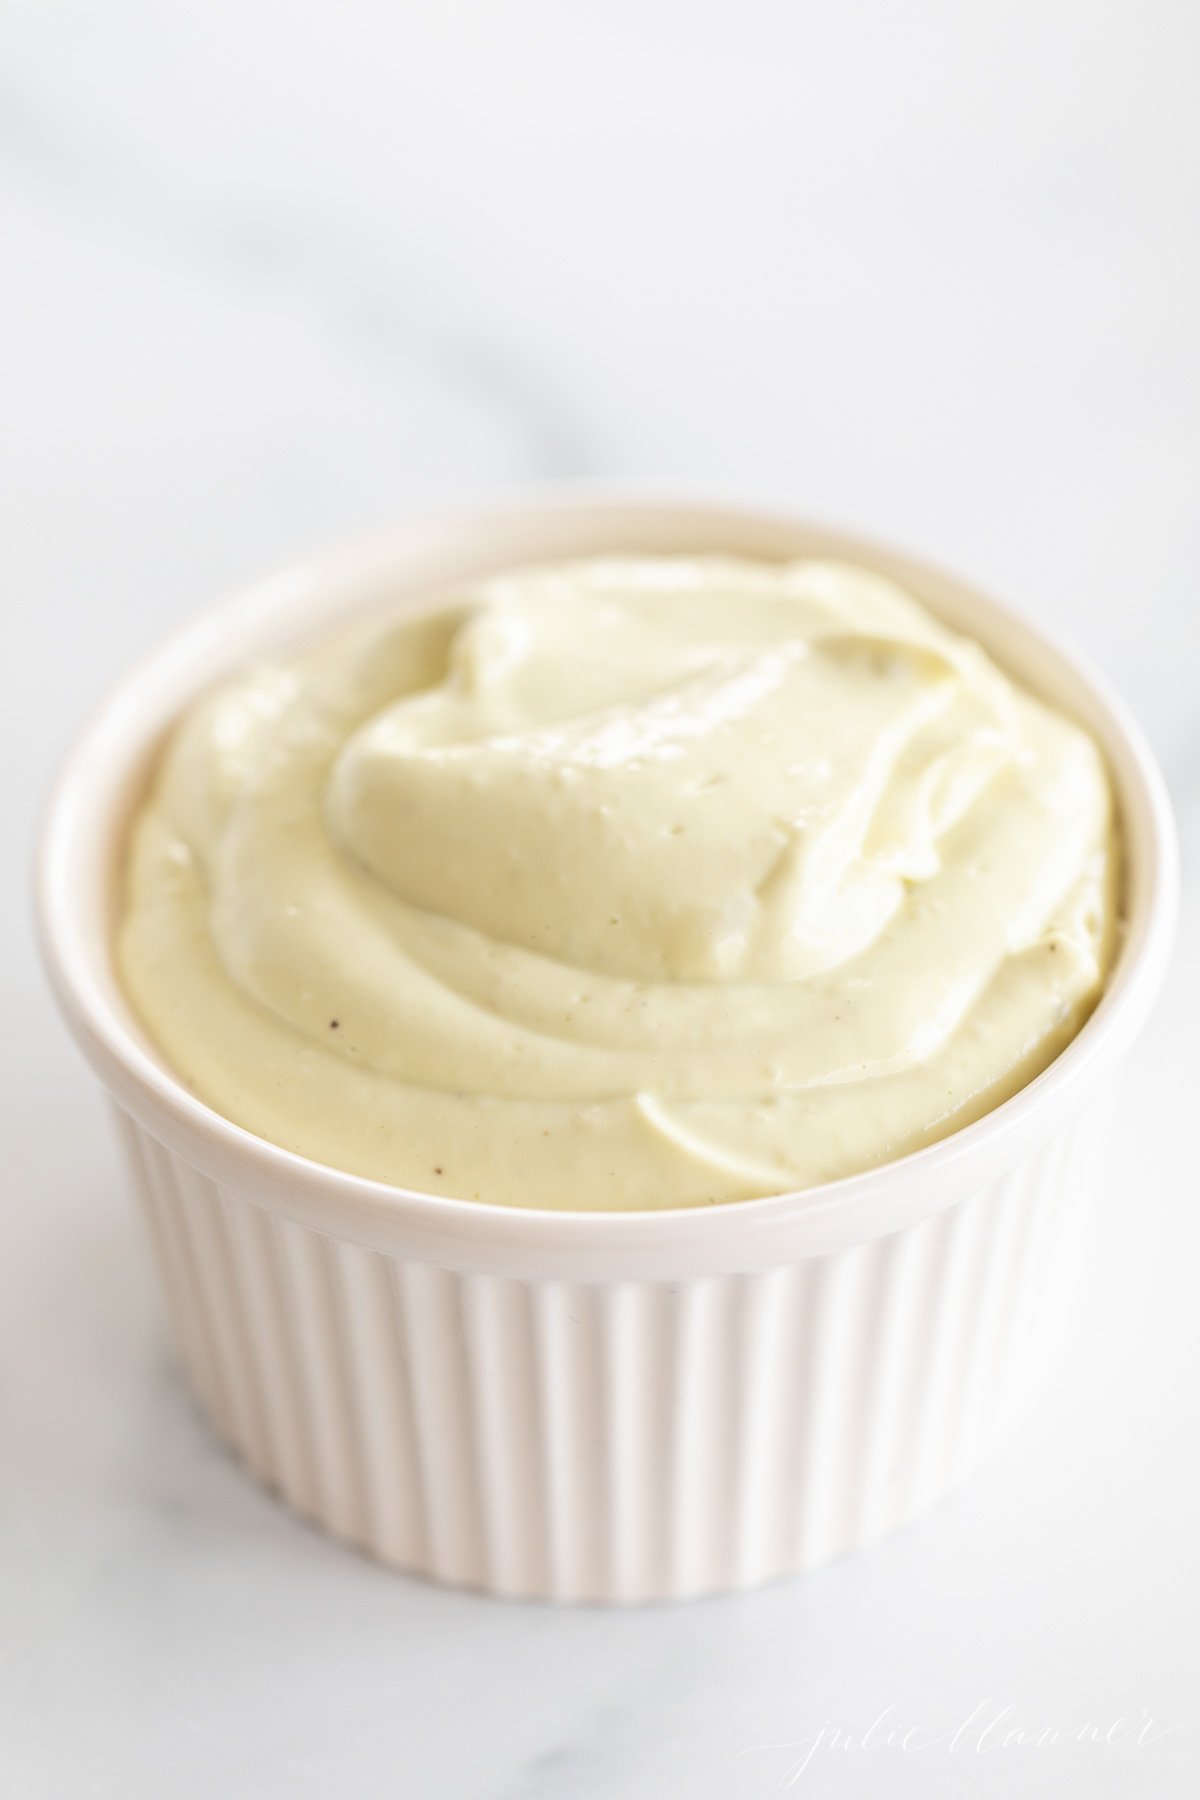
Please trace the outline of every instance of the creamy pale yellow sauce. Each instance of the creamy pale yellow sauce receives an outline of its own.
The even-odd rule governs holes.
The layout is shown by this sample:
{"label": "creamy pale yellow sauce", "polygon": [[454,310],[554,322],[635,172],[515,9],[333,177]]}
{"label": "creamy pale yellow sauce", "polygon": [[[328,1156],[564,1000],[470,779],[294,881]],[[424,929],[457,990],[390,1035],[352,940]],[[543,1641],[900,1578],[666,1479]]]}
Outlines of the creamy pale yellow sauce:
{"label": "creamy pale yellow sauce", "polygon": [[890,582],[844,563],[628,558],[519,570],[351,630],[292,660],[249,670],[200,701],[179,725],[132,837],[118,960],[133,1005],[171,1065],[202,1099],[247,1129],[325,1164],[421,1190],[512,1205],[590,1209],[686,1206],[769,1194],[860,1171],[944,1136],[1010,1096],[1061,1051],[1094,1006],[1113,950],[1116,868],[1108,777],[1090,737],[1007,680],[978,647],[949,633]]}

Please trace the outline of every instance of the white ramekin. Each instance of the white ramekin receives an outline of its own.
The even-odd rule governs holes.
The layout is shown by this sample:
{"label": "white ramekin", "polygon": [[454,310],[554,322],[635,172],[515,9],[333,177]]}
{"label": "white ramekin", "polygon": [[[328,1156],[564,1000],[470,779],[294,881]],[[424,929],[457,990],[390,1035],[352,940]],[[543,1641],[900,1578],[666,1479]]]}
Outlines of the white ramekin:
{"label": "white ramekin", "polygon": [[[718,505],[572,494],[422,522],[263,581],[200,617],[127,676],[78,741],[52,797],[40,858],[40,914],[45,960],[67,1022],[113,1099],[191,1378],[219,1434],[300,1512],[396,1567],[503,1596],[634,1602],[740,1587],[807,1568],[907,1521],[958,1482],[1004,1430],[1066,1314],[1068,1279],[1091,1232],[1099,1090],[1143,1024],[1169,959],[1178,884],[1173,828],[1162,781],[1139,730],[1105,684],[1044,631],[953,578],[898,554],[785,517]],[[114,975],[111,947],[122,841],[166,728],[192,693],[231,667],[306,637],[344,616],[514,562],[617,551],[844,555],[898,577],[948,624],[981,640],[1008,670],[1086,723],[1105,747],[1117,788],[1127,860],[1126,932],[1108,990],[1092,1019],[1053,1065],[1012,1100],[950,1139],[881,1168],[816,1190],[707,1209],[604,1215],[499,1208],[395,1189],[315,1164],[248,1134],[204,1106],[173,1077],[132,1017]]]}

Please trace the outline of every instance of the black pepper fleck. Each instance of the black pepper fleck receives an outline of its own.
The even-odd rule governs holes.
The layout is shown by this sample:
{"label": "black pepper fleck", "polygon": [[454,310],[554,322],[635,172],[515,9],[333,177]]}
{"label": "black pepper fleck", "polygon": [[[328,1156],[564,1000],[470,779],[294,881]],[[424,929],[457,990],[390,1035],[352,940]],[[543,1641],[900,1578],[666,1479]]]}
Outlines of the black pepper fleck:
{"label": "black pepper fleck", "polygon": [[340,1021],[336,1018],[330,1020],[330,1029],[335,1030],[339,1028]]}

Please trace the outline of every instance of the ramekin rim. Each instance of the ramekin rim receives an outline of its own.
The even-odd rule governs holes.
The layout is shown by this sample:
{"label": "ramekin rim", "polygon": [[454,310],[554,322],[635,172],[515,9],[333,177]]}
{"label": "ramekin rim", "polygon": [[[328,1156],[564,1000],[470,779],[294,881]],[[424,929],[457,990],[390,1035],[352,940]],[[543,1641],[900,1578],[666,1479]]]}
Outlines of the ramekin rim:
{"label": "ramekin rim", "polygon": [[[43,812],[36,859],[36,925],[43,961],[69,1028],[118,1103],[144,1097],[192,1142],[217,1142],[276,1192],[303,1190],[336,1232],[353,1216],[371,1216],[398,1233],[408,1227],[501,1244],[576,1251],[662,1248],[701,1232],[713,1247],[790,1226],[802,1238],[808,1228],[854,1241],[896,1229],[907,1217],[855,1231],[852,1215],[876,1217],[889,1197],[922,1181],[933,1191],[958,1186],[960,1172],[1006,1140],[1029,1136],[1054,1099],[1067,1099],[1117,1058],[1144,1023],[1169,961],[1177,905],[1178,849],[1166,785],[1143,730],[1106,677],[1058,631],[1034,620],[1010,598],[875,537],[772,507],[645,482],[633,489],[583,483],[523,491],[491,503],[414,516],[391,529],[332,545],[237,587],[191,616],[127,669],[83,722],[62,760]],[[304,1157],[239,1126],[189,1092],[167,1065],[148,1054],[87,972],[92,957],[79,931],[64,930],[71,903],[59,877],[88,764],[126,714],[192,641],[207,637],[240,610],[276,606],[293,585],[329,583],[422,529],[521,514],[530,522],[574,510],[694,511],[750,525],[799,529],[908,564],[951,584],[967,603],[998,615],[1072,672],[1103,716],[1112,741],[1122,744],[1133,780],[1122,784],[1121,799],[1139,804],[1151,856],[1138,942],[1122,944],[1105,993],[1080,1031],[1047,1068],[1006,1101],[947,1137],[866,1170],[813,1187],[727,1203],[677,1207],[597,1210],[500,1205],[388,1184]],[[935,1200],[918,1208],[917,1217],[952,1202]]]}

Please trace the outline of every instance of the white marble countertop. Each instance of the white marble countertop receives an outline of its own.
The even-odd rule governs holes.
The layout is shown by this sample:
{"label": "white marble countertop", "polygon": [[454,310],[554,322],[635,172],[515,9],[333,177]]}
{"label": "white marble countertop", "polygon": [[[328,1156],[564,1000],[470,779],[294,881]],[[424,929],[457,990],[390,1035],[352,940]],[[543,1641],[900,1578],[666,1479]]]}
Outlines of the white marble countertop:
{"label": "white marble countertop", "polygon": [[[1193,1137],[1200,914],[1189,872],[1181,949],[1166,999],[1122,1089],[1126,1113],[1109,1177],[1124,1204],[1070,1353],[1007,1455],[923,1526],[817,1577],[741,1599],[622,1614],[515,1607],[433,1590],[375,1569],[285,1516],[209,1439],[178,1376],[99,1100],[49,1007],[28,933],[27,846],[50,769],[83,709],[130,657],[222,587],[336,535],[516,482],[597,476],[724,488],[875,530],[1020,594],[1087,644],[1145,716],[1175,787],[1190,862],[1200,844],[1196,573],[1200,568],[1200,112],[1194,103],[1200,16],[1189,3],[793,8],[783,0],[564,8],[544,0],[387,7],[379,0],[216,0],[204,7],[13,0],[0,75],[0,355],[3,359],[3,991],[11,1026],[3,1128],[8,1177],[0,1234],[0,1792],[30,1800],[83,1796],[493,1800],[761,1796],[1176,1800],[1200,1785],[1200,1459],[1195,1428],[1200,1221]],[[1000,1744],[1014,1724],[1073,1733],[1054,1747]]]}

